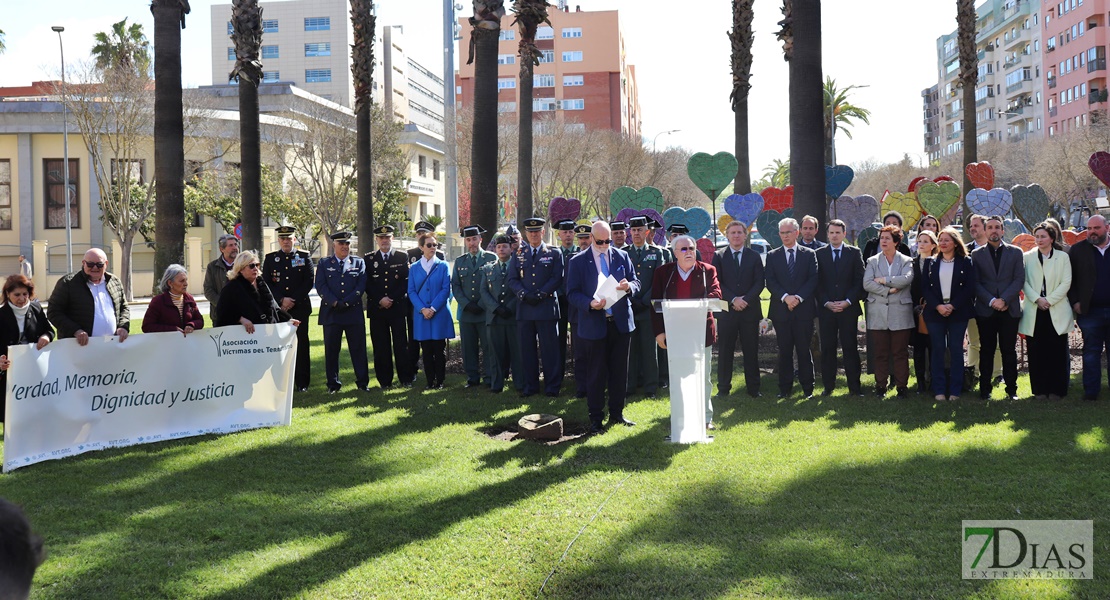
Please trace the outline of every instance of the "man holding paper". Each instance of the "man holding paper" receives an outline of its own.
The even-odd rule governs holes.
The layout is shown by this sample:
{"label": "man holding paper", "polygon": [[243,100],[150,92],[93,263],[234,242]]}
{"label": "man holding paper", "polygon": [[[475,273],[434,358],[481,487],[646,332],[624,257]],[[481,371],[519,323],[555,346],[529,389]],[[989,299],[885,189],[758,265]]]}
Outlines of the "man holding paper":
{"label": "man holding paper", "polygon": [[588,250],[578,253],[569,260],[567,287],[570,303],[577,311],[577,338],[583,345],[583,356],[587,365],[587,401],[592,433],[600,433],[603,429],[605,390],[608,390],[609,425],[620,423],[630,427],[636,424],[625,418],[623,412],[625,400],[631,332],[636,328],[629,301],[629,294],[635,294],[641,287],[627,253],[612,247],[611,230],[606,222],[596,222],[591,229],[592,243]]}

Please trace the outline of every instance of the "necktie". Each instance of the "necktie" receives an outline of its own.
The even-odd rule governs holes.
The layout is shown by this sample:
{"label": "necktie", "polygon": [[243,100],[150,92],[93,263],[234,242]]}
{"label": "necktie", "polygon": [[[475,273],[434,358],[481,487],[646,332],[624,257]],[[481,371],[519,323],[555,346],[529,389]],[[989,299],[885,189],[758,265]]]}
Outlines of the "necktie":
{"label": "necktie", "polygon": [[795,261],[794,255],[795,249],[792,248],[788,250],[788,261],[787,259],[788,272],[792,277],[794,273]]}
{"label": "necktie", "polygon": [[839,261],[840,253],[840,249],[834,249],[834,255],[833,260],[834,258],[834,264],[838,262]]}
{"label": "necktie", "polygon": [[[601,272],[606,278],[610,276],[610,272],[608,260],[607,253],[600,253],[601,267]],[[612,315],[612,311],[611,308],[606,308],[605,311],[607,315]]]}
{"label": "necktie", "polygon": [[741,261],[741,257],[742,251],[743,250],[734,252],[734,257],[737,265],[739,268]]}

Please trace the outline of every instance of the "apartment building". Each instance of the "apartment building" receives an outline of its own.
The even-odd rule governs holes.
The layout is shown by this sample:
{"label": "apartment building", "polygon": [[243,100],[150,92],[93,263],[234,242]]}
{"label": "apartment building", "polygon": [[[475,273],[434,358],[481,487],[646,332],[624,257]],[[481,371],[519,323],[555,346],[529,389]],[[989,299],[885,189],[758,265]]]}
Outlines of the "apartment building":
{"label": "apartment building", "polygon": [[[634,65],[628,64],[618,11],[571,11],[566,2],[560,2],[550,14],[551,25],[538,28],[536,44],[541,53],[540,64],[533,69],[533,113],[535,119],[552,118],[573,128],[614,130],[638,139],[642,130]],[[513,26],[514,15],[508,14],[502,18],[498,58],[499,109],[502,115],[515,117],[519,103],[517,83],[519,79],[519,30]],[[462,38],[457,49],[460,60],[456,91],[459,107],[472,106],[474,98],[474,64],[466,64],[471,27],[465,19],[460,19]]]}
{"label": "apartment building", "polygon": [[1046,119],[1049,135],[1066,132],[1105,116],[1107,97],[1106,51],[1108,42],[1107,26],[1108,6],[1106,0],[1068,0],[1060,2],[1046,0],[1043,4],[1044,61],[1046,66],[1046,77],[1043,85],[1047,103]]}

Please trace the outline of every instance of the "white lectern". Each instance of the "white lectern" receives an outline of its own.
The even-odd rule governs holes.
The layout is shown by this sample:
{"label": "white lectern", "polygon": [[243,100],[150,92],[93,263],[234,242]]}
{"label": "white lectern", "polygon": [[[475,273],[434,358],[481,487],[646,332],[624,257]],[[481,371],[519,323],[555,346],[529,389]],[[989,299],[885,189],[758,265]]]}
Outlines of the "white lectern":
{"label": "white lectern", "polygon": [[671,412],[671,442],[684,444],[713,441],[706,433],[706,405],[711,389],[709,380],[711,357],[711,349],[705,346],[705,327],[707,312],[727,311],[727,303],[718,299],[689,299],[685,300],[655,300],[655,309],[663,313],[665,323],[669,365]]}

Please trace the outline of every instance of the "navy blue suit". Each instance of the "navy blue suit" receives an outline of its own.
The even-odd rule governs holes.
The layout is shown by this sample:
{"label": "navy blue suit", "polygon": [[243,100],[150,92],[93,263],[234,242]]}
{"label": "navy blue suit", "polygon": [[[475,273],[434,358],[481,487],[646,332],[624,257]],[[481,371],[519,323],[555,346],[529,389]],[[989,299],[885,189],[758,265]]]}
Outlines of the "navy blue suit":
{"label": "navy blue suit", "polygon": [[[968,322],[975,316],[975,301],[977,289],[977,271],[970,256],[954,259],[950,296],[945,298],[941,287],[940,272],[942,257],[925,260],[922,289],[922,294],[926,304],[923,314],[928,328],[932,349],[931,378],[934,395],[958,396],[962,392],[964,363],[963,358],[963,341]],[[951,304],[954,310],[947,318],[937,312],[937,307],[944,304]],[[950,353],[950,368],[945,368],[945,351]]]}
{"label": "navy blue suit", "polygon": [[[783,246],[768,253],[765,270],[766,286],[771,293],[769,316],[773,322],[777,336],[779,355],[777,367],[780,394],[789,394],[793,385],[793,354],[797,354],[799,380],[808,396],[814,389],[814,368],[810,349],[814,331],[814,321],[816,317],[816,295],[818,280],[818,266],[815,252],[796,243],[795,266],[791,275],[787,261],[788,250]],[[793,311],[782,300],[784,295],[798,295],[804,300]]]}
{"label": "navy blue suit", "polygon": [[[518,322],[517,329],[523,366],[523,395],[527,396],[539,392],[539,361],[542,357],[545,392],[550,395],[558,395],[565,370],[558,344],[558,321],[560,316],[557,293],[561,288],[564,276],[564,264],[561,250],[541,244],[533,256],[533,248],[526,244],[510,259],[507,285],[518,300],[516,315]],[[539,357],[537,353],[537,337],[539,344]]]}
{"label": "navy blue suit", "polygon": [[631,332],[636,328],[629,300],[641,287],[628,254],[618,248],[607,251],[609,274],[618,281],[628,280],[630,291],[607,310],[598,310],[591,307],[598,283],[599,271],[592,247],[571,258],[567,272],[567,288],[570,304],[577,313],[576,327],[578,340],[583,346],[582,356],[586,362],[587,388],[587,402],[590,420],[597,425],[602,421],[606,387],[609,395],[608,407],[611,422],[622,420],[625,401]]}
{"label": "navy blue suit", "polygon": [[364,259],[349,254],[347,267],[334,256],[321,259],[316,268],[315,286],[321,298],[319,321],[324,331],[326,385],[330,391],[337,391],[342,385],[339,379],[338,353],[344,336],[347,340],[348,349],[356,379],[356,385],[361,390],[369,385],[368,366],[366,348],[366,323],[364,315],[362,296],[366,286],[366,271]]}

